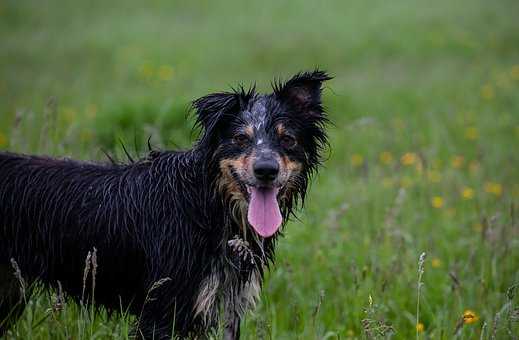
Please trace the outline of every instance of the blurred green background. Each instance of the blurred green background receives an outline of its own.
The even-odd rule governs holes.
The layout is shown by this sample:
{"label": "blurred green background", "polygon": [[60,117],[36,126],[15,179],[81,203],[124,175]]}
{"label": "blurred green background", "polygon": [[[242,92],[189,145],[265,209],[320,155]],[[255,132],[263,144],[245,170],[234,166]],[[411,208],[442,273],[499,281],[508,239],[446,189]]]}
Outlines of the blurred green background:
{"label": "blurred green background", "polygon": [[[101,149],[123,157],[119,141],[124,141],[131,153],[142,155],[149,135],[153,144],[165,148],[188,148],[196,137],[188,111],[190,101],[213,91],[227,90],[233,85],[257,83],[260,90],[270,91],[270,81],[319,66],[336,77],[326,85],[324,97],[333,125],[329,127],[331,146],[327,161],[313,185],[301,220],[288,225],[285,239],[280,241],[277,262],[266,282],[258,309],[248,314],[242,325],[244,339],[328,339],[381,338],[464,339],[517,338],[519,313],[516,290],[519,279],[519,229],[518,225],[519,169],[519,2],[512,0],[405,1],[267,1],[246,3],[239,1],[52,1],[4,0],[0,2],[0,149],[106,161]],[[24,317],[7,338],[38,339],[127,338],[131,316],[109,318],[104,312],[94,316],[69,302],[64,312],[51,309],[54,297],[43,293],[33,297]],[[418,295],[418,257],[426,251],[422,288]]]}

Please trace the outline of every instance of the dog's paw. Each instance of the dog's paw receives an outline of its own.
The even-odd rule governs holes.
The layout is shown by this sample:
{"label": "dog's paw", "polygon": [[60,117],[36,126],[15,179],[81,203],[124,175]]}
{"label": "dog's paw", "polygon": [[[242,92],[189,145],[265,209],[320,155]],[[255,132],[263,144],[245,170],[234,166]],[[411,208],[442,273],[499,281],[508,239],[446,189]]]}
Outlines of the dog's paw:
{"label": "dog's paw", "polygon": [[237,235],[232,239],[227,242],[227,243],[231,251],[234,256],[238,261],[241,267],[245,266],[246,268],[249,266],[254,266],[255,264],[254,254],[251,249],[248,242],[244,240]]}

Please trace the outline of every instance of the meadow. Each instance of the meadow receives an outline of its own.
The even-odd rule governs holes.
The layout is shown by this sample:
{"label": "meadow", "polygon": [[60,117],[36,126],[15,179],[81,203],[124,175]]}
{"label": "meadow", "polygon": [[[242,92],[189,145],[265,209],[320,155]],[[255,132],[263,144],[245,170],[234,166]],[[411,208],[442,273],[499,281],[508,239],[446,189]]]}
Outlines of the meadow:
{"label": "meadow", "polygon": [[[246,86],[256,81],[259,90],[268,91],[272,79],[319,66],[336,77],[325,86],[324,99],[332,124],[329,128],[330,146],[324,166],[313,182],[305,209],[286,228],[286,237],[279,242],[276,267],[269,272],[258,308],[248,314],[242,324],[243,339],[519,339],[519,326],[519,2],[512,0],[488,1],[481,0],[307,1],[216,2],[210,1],[108,1],[8,0],[0,2],[0,150],[108,161],[102,150],[124,160],[121,141],[133,155],[144,155],[147,139],[160,148],[188,148],[197,137],[188,110],[190,101],[211,92],[225,90],[241,82]],[[109,316],[103,309],[98,313],[62,298],[58,292],[48,293],[37,290],[18,324],[8,334],[6,339],[127,339],[134,318],[126,314]]]}

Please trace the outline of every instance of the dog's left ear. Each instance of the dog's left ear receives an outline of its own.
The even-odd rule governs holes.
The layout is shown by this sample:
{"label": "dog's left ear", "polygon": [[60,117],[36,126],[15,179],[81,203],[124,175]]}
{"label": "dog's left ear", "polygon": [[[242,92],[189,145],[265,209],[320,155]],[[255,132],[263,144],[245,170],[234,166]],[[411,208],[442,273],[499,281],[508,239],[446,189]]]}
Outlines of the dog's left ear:
{"label": "dog's left ear", "polygon": [[196,113],[196,124],[202,128],[203,130],[202,140],[210,139],[214,136],[217,129],[226,119],[231,117],[238,112],[240,105],[239,97],[236,93],[228,92],[221,92],[219,93],[213,93],[193,101],[192,106]]}
{"label": "dog's left ear", "polygon": [[298,73],[285,83],[275,83],[273,86],[275,96],[280,100],[287,103],[296,111],[313,116],[322,114],[323,110],[321,104],[321,95],[323,82],[332,79],[325,71],[315,70],[316,71]]}

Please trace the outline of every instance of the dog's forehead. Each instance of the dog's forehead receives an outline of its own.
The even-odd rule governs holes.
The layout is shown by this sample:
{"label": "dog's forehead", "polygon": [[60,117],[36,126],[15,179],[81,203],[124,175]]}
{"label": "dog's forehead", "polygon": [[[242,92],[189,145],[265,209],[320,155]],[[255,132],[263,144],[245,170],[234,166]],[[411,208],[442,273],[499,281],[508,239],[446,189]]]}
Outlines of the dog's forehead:
{"label": "dog's forehead", "polygon": [[246,110],[243,111],[243,118],[254,130],[259,131],[265,130],[268,124],[268,117],[270,116],[268,113],[268,99],[266,95],[259,95],[252,100],[249,104]]}

